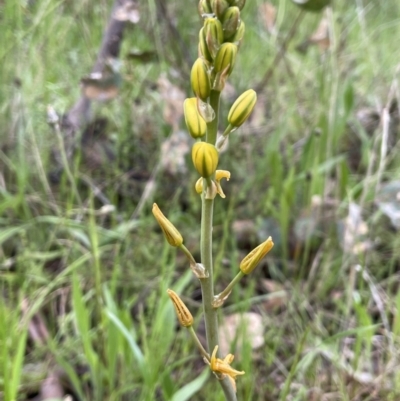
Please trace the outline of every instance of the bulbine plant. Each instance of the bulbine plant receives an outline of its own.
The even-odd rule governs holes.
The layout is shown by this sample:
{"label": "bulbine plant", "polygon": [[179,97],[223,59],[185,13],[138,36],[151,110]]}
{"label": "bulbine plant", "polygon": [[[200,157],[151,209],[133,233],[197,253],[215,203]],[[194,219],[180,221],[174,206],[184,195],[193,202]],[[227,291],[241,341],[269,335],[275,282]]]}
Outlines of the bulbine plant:
{"label": "bulbine plant", "polygon": [[191,69],[191,84],[195,97],[186,99],[183,105],[186,124],[190,134],[196,141],[192,149],[192,157],[193,163],[200,177],[195,184],[196,191],[200,194],[202,205],[200,233],[201,262],[196,261],[190,251],[185,247],[183,238],[179,231],[164,215],[157,205],[153,204],[153,213],[169,244],[182,250],[188,258],[190,267],[198,279],[201,286],[203,307],[207,340],[207,350],[203,347],[193,328],[193,316],[178,295],[169,288],[168,293],[173,303],[180,324],[188,329],[205,361],[220,382],[227,401],[236,400],[236,377],[246,373],[230,367],[234,357],[231,353],[222,358],[218,352],[219,343],[217,311],[228,297],[233,287],[243,276],[251,273],[261,260],[274,247],[271,237],[254,249],[241,261],[238,273],[227,287],[218,295],[214,295],[212,243],[213,206],[216,197],[226,198],[221,185],[221,179],[229,180],[230,172],[219,169],[219,153],[228,136],[245,122],[251,113],[257,100],[256,92],[250,89],[241,94],[231,107],[227,119],[227,126],[224,132],[218,137],[220,95],[228,78],[234,69],[235,62],[245,30],[245,25],[240,14],[246,0],[200,0],[198,9],[204,23],[199,33],[198,56]]}

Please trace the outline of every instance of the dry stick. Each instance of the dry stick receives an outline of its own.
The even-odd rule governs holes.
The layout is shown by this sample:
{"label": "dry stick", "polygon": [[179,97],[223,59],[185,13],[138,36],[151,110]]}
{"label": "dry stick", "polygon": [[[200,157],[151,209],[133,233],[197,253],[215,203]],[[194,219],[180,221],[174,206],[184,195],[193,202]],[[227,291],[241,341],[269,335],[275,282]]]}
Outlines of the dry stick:
{"label": "dry stick", "polygon": [[[159,21],[165,21],[167,26],[168,32],[168,36],[170,36],[171,40],[169,44],[175,54],[177,63],[176,67],[181,71],[182,78],[186,79],[189,77],[190,67],[192,63],[192,58],[188,50],[189,46],[184,42],[180,33],[172,21],[169,15],[167,6],[167,2],[164,0],[156,0],[157,10],[157,14],[159,14]],[[184,68],[182,68],[182,60],[186,61],[185,62]]]}
{"label": "dry stick", "polygon": [[298,26],[305,14],[303,10],[300,10],[291,28],[274,59],[271,65],[260,82],[258,84],[255,89],[256,92],[260,92],[267,84],[271,78],[275,70],[279,63],[286,53],[288,44],[291,40],[296,32]]}
{"label": "dry stick", "polygon": [[[104,32],[100,49],[98,53],[96,62],[92,69],[92,73],[101,73],[105,66],[107,59],[112,58],[118,58],[123,37],[123,33],[126,22],[115,18],[115,12],[121,7],[131,2],[131,0],[116,0],[113,5],[108,24]],[[74,150],[74,146],[76,134],[91,120],[91,100],[83,95],[81,97],[67,113],[63,118],[62,125],[63,136],[67,141],[67,151],[68,159],[72,157]]]}

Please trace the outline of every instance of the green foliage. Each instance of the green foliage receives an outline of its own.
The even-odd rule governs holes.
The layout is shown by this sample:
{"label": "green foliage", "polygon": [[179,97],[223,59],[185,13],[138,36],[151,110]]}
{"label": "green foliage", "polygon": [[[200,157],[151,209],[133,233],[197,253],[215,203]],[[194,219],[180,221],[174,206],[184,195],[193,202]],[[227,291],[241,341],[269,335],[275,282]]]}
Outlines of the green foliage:
{"label": "green foliage", "polygon": [[[62,115],[80,96],[79,80],[91,71],[112,2],[38,0],[0,3],[1,26],[0,158],[0,400],[25,400],[36,396],[48,369],[33,377],[28,368],[49,361],[62,368],[70,392],[79,400],[206,400],[212,393],[218,401],[219,389],[195,351],[186,333],[176,329],[173,310],[165,291],[170,285],[187,293],[197,326],[202,309],[187,264],[163,242],[149,211],[154,197],[168,204],[169,216],[180,228],[186,243],[197,243],[198,199],[193,189],[197,174],[193,171],[177,178],[159,178],[157,166],[161,145],[172,129],[163,119],[162,98],[155,84],[160,74],[173,71],[171,80],[189,94],[190,64],[197,58],[197,49],[193,49],[201,23],[192,6],[183,7],[181,2],[168,2],[169,19],[176,25],[180,39],[176,39],[158,13],[156,1],[142,2],[140,25],[127,28],[122,50],[122,84],[118,98],[108,104],[94,103],[93,114],[107,119],[105,155],[112,149],[115,158],[88,166],[88,146],[78,141],[79,152],[70,163],[72,178],[82,200],[82,208],[65,173],[52,182],[56,168],[50,154],[60,146],[53,129],[46,124],[46,108],[50,104]],[[334,2],[328,13],[306,13],[265,89],[257,94],[260,108],[254,112],[254,121],[231,134],[229,147],[223,157],[232,179],[222,185],[228,200],[215,206],[216,270],[219,282],[227,283],[244,255],[268,235],[274,237],[275,250],[266,266],[259,269],[256,284],[235,287],[223,314],[252,309],[266,318],[263,348],[254,350],[246,343],[234,362],[246,372],[238,387],[238,398],[243,400],[288,399],[309,400],[317,393],[335,392],[338,399],[368,400],[359,380],[368,378],[379,399],[397,400],[400,395],[397,354],[400,337],[398,274],[400,256],[398,232],[376,202],[380,183],[398,179],[400,166],[395,111],[391,120],[395,141],[388,146],[388,157],[382,161],[382,126],[371,132],[359,117],[360,110],[389,107],[397,82],[400,4],[393,0],[382,2]],[[221,108],[224,127],[230,106],[239,93],[258,84],[275,57],[300,10],[287,0],[270,1],[276,8],[275,30],[266,31],[258,1],[248,1],[242,12],[247,31],[229,82],[238,91]],[[369,227],[363,252],[343,249],[343,228],[352,202],[362,207],[362,220]],[[323,50],[308,41],[325,14],[329,25],[330,48]],[[36,313],[42,316],[50,336],[42,343],[28,340],[28,327]],[[142,209],[135,212],[152,171],[157,188]],[[257,224],[244,239],[231,228],[257,217]],[[133,50],[157,55],[147,63],[127,57]],[[375,281],[373,287],[356,265],[362,266]],[[93,195],[93,184],[104,196]],[[267,286],[266,279],[272,281],[276,291]],[[107,209],[105,198],[116,208]]]}

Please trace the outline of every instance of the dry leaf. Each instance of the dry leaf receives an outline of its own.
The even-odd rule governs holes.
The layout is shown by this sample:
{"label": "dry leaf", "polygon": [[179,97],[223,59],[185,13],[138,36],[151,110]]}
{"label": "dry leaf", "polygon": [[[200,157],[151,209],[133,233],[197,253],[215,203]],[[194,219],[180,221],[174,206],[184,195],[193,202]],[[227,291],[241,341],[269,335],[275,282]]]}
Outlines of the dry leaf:
{"label": "dry leaf", "polygon": [[175,175],[179,173],[184,173],[188,170],[185,161],[185,156],[189,151],[190,148],[189,143],[189,138],[187,134],[181,131],[173,133],[166,141],[164,141],[161,147],[161,160],[163,169],[171,175]]}
{"label": "dry leaf", "polygon": [[178,131],[179,124],[181,119],[183,115],[183,103],[186,97],[184,92],[180,88],[173,84],[163,75],[161,75],[157,82],[160,93],[163,100],[165,101],[164,104],[163,116],[165,121],[173,127],[173,131]]}
{"label": "dry leaf", "polygon": [[256,242],[257,238],[257,230],[255,224],[253,220],[235,220],[232,225],[232,230],[237,242],[239,247],[243,247],[248,246],[249,243]]}
{"label": "dry leaf", "polygon": [[[244,341],[250,344],[252,349],[256,349],[260,347],[264,344],[264,326],[261,315],[250,312],[249,313],[239,314],[239,313],[230,315],[224,318],[219,328],[220,350],[221,354],[225,355],[232,351],[235,354],[240,354]],[[231,350],[230,347],[235,343],[235,348]]]}
{"label": "dry leaf", "polygon": [[390,220],[394,228],[400,229],[400,181],[391,181],[381,186],[376,195],[376,202],[381,212],[387,216]]}
{"label": "dry leaf", "polygon": [[61,383],[60,373],[55,371],[51,370],[48,374],[45,380],[41,383],[40,394],[41,400],[49,400],[55,401],[63,399],[64,393],[63,387]]}
{"label": "dry leaf", "polygon": [[286,305],[288,298],[288,292],[284,289],[283,285],[273,280],[263,279],[261,282],[262,287],[269,293],[268,298],[262,302],[263,309],[267,312],[273,311]]}
{"label": "dry leaf", "polygon": [[275,22],[276,22],[276,7],[269,2],[267,2],[259,6],[259,13],[265,26],[267,30],[270,34],[275,34],[276,32]]}
{"label": "dry leaf", "polygon": [[262,286],[267,292],[271,293],[284,290],[284,289],[283,285],[273,280],[266,279],[262,279],[261,282]]}
{"label": "dry leaf", "polygon": [[349,203],[349,212],[347,217],[344,221],[343,244],[343,248],[345,252],[352,253],[356,255],[362,253],[371,248],[371,242],[365,237],[368,233],[368,226],[362,218],[361,207],[354,203]]}
{"label": "dry leaf", "polygon": [[138,8],[138,4],[134,1],[126,1],[113,13],[113,18],[120,21],[128,21],[134,24],[138,23],[140,19],[140,14]]}
{"label": "dry leaf", "polygon": [[330,47],[329,26],[329,22],[327,18],[323,17],[320,22],[317,28],[308,40],[309,42],[318,46],[321,52],[325,51],[326,50]]}

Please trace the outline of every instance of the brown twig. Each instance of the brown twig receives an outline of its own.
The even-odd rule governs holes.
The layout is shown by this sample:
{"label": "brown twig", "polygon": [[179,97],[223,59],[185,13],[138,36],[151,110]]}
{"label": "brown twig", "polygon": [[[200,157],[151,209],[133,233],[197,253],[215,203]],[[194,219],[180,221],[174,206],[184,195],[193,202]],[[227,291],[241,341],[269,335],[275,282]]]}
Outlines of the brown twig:
{"label": "brown twig", "polygon": [[[114,58],[118,58],[120,51],[121,44],[126,21],[116,18],[116,11],[121,8],[132,2],[132,0],[115,0],[107,26],[104,32],[102,42],[97,57],[97,59],[92,69],[92,73],[101,73],[106,65],[107,59]],[[91,119],[91,100],[82,94],[80,98],[67,113],[63,116],[62,123],[62,130],[66,145],[66,152],[69,159],[73,155],[76,135]]]}
{"label": "brown twig", "polygon": [[256,92],[260,92],[267,84],[271,78],[275,70],[279,63],[286,53],[288,45],[291,40],[296,32],[298,26],[303,18],[305,14],[303,10],[300,10],[289,32],[283,42],[271,65],[260,82],[256,85],[255,90]]}

